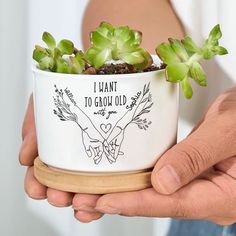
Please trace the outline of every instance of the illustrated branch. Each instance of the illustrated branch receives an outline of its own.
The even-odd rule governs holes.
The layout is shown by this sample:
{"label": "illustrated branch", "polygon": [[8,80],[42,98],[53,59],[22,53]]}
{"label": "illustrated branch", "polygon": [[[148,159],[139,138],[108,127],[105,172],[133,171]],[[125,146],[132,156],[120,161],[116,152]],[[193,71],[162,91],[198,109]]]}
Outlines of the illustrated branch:
{"label": "illustrated branch", "polygon": [[[142,97],[138,104],[136,108],[133,116],[132,119],[128,125],[132,123],[136,124],[141,129],[142,129],[146,130],[152,122],[151,121],[147,121],[147,119],[142,119],[140,118],[143,114],[148,113],[151,111],[151,108],[153,104],[152,100],[152,96],[150,92],[150,83],[146,84],[148,85],[145,84],[143,90]],[[141,109],[141,107],[142,103],[143,105]]]}
{"label": "illustrated branch", "polygon": [[145,84],[143,89],[141,98],[139,98],[139,101],[134,110],[134,107],[130,109],[123,115],[121,119],[119,119],[111,131],[107,139],[109,144],[109,154],[114,157],[113,158],[116,162],[117,156],[125,154],[119,149],[121,149],[122,143],[123,142],[126,128],[132,123],[136,124],[140,129],[147,130],[152,122],[147,120],[146,118],[142,119],[140,118],[143,114],[148,113],[149,113],[153,104],[152,99],[152,97],[150,91],[150,83],[147,84]]}
{"label": "illustrated branch", "polygon": [[[60,90],[55,86],[56,97],[53,97],[55,106],[56,106],[57,110],[54,109],[54,114],[58,116],[61,121],[72,121],[76,123],[80,128],[82,132],[82,140],[86,153],[88,157],[93,157],[95,164],[97,164],[101,161],[103,152],[106,152],[105,146],[106,142],[103,137],[98,130],[93,127],[95,127],[92,123],[90,119],[79,107],[76,103],[71,92],[67,89],[64,90],[60,89]],[[65,98],[67,98],[71,104],[67,103]],[[80,121],[78,121],[78,116]]]}

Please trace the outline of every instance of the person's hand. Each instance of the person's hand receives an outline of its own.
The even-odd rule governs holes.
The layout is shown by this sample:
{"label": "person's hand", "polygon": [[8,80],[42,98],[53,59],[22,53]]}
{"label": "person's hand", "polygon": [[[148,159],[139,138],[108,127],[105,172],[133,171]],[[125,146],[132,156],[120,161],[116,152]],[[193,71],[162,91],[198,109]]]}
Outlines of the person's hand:
{"label": "person's hand", "polygon": [[[61,207],[66,207],[71,205],[73,200],[74,194],[53,189],[47,187],[41,184],[35,179],[34,174],[33,163],[34,165],[34,160],[38,155],[36,134],[34,117],[33,100],[32,95],[30,98],[28,107],[23,124],[22,135],[23,142],[21,147],[19,156],[19,160],[21,164],[28,167],[25,178],[25,190],[29,197],[39,200],[43,199],[47,199],[49,203],[54,206]],[[87,199],[89,199],[90,204],[95,204],[98,197],[97,195],[92,195],[88,197],[85,194],[81,196],[77,195],[75,199],[77,203],[79,202],[82,206],[79,213],[77,213],[77,217],[78,217],[80,221],[85,222],[93,220],[91,219],[97,219],[103,215],[100,213],[93,213],[87,208],[85,209],[85,206],[87,202]],[[84,208],[85,210],[81,210]]]}
{"label": "person's hand", "polygon": [[85,151],[88,157],[93,159],[95,164],[97,164],[101,161],[103,152],[103,143],[99,140],[91,138],[87,132],[83,130],[82,131],[82,138]]}
{"label": "person's hand", "polygon": [[[86,196],[87,205],[91,208],[96,204],[94,211],[111,214],[118,214],[128,216],[170,217],[185,219],[205,219],[221,225],[228,225],[236,222],[236,88],[233,88],[218,97],[206,114],[200,123],[187,138],[166,152],[156,164],[152,174],[152,182],[153,188],[132,192],[108,194],[97,198],[97,202],[95,203],[93,196]],[[74,196],[73,207],[80,207],[80,199],[84,195],[79,194]],[[93,214],[90,219],[88,212],[87,221],[91,221],[95,219]],[[75,215],[76,218],[80,220],[79,211]]]}
{"label": "person's hand", "polygon": [[36,199],[46,199],[47,197],[49,203],[55,206],[62,207],[66,206],[70,206],[72,202],[73,194],[60,191],[48,188],[44,186],[37,181],[34,176],[34,171],[33,169],[34,159],[38,156],[37,143],[35,125],[34,118],[33,99],[32,94],[29,101],[28,107],[23,124],[22,133],[22,137],[23,141],[21,147],[19,155],[19,160],[21,164],[28,167],[25,178],[25,191],[31,198]]}

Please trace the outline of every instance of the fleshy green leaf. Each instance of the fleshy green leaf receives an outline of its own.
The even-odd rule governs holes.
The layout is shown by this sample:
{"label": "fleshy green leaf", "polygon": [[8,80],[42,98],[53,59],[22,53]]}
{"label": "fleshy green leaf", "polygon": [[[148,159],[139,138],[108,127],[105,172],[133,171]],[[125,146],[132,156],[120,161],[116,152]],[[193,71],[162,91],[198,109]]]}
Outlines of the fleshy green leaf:
{"label": "fleshy green leaf", "polygon": [[94,63],[95,58],[98,53],[99,53],[99,49],[98,49],[91,47],[92,48],[88,48],[86,51],[84,56],[86,61],[90,64],[93,65]]}
{"label": "fleshy green leaf", "polygon": [[161,44],[156,48],[156,52],[157,54],[164,63],[168,65],[180,62],[180,59],[179,58],[175,53],[171,46],[167,43],[163,43]]}
{"label": "fleshy green leaf", "polygon": [[201,53],[204,59],[208,60],[212,58],[215,54],[211,49],[211,47],[204,47],[201,49]]}
{"label": "fleshy green leaf", "polygon": [[61,40],[57,46],[57,48],[61,51],[62,55],[66,54],[67,55],[71,55],[73,53],[74,49],[74,45],[70,40],[64,39],[62,40]]}
{"label": "fleshy green leaf", "polygon": [[44,32],[42,36],[42,40],[46,43],[48,47],[52,50],[56,47],[56,42],[53,36],[49,33],[48,32]]}
{"label": "fleshy green leaf", "polygon": [[199,48],[192,39],[191,37],[187,36],[182,40],[181,41],[187,51],[191,53],[195,53],[199,52]]}
{"label": "fleshy green leaf", "polygon": [[56,47],[54,50],[54,57],[55,59],[59,57],[61,57],[61,50]]}
{"label": "fleshy green leaf", "polygon": [[71,64],[71,73],[76,74],[81,74],[84,69],[84,63],[80,63],[77,59],[77,58],[70,56]]}
{"label": "fleshy green leaf", "polygon": [[212,51],[216,54],[214,55],[224,55],[228,54],[228,53],[227,49],[221,46],[216,46],[212,47]]}
{"label": "fleshy green leaf", "polygon": [[135,51],[131,53],[125,53],[120,55],[120,59],[121,59],[125,62],[132,65],[139,64],[143,63],[144,62],[144,58],[140,52],[139,51]]}
{"label": "fleshy green leaf", "polygon": [[130,36],[130,30],[128,26],[120,26],[122,27],[118,27],[114,29],[114,38],[117,38],[117,42],[118,41],[120,40],[124,42],[128,40]]}
{"label": "fleshy green leaf", "polygon": [[37,45],[36,45],[34,50],[33,53],[33,59],[38,62],[45,57],[49,56],[48,55],[47,51],[43,48]]}
{"label": "fleshy green leaf", "polygon": [[98,28],[96,28],[96,31],[105,37],[109,38],[109,39],[111,38],[113,34],[114,28],[111,24],[106,22],[102,22]]}
{"label": "fleshy green leaf", "polygon": [[39,61],[40,70],[41,69],[43,70],[52,68],[54,66],[54,62],[53,58],[47,56],[43,58]]}
{"label": "fleshy green leaf", "polygon": [[56,72],[61,73],[69,73],[71,72],[70,69],[68,62],[64,59],[62,58],[58,58],[56,61]]}
{"label": "fleshy green leaf", "polygon": [[92,32],[91,33],[91,40],[93,47],[101,49],[103,49],[107,47],[111,47],[111,41],[103,35],[96,31]]}
{"label": "fleshy green leaf", "polygon": [[188,60],[189,56],[187,53],[187,52],[180,40],[176,39],[168,38],[170,39],[168,39],[172,48],[177,56],[183,61],[184,61]]}
{"label": "fleshy green leaf", "polygon": [[99,27],[105,28],[109,30],[113,30],[114,28],[110,23],[106,22],[101,22]]}
{"label": "fleshy green leaf", "polygon": [[103,65],[104,65],[105,62],[112,59],[111,53],[111,49],[107,48],[108,49],[105,49],[101,51],[98,52],[95,56],[92,62],[93,62],[94,67],[98,69],[99,68]]}
{"label": "fleshy green leaf", "polygon": [[192,66],[190,68],[190,74],[193,79],[201,86],[207,86],[206,74],[205,73],[201,65],[197,62],[193,62]]}
{"label": "fleshy green leaf", "polygon": [[129,37],[125,42],[122,38],[118,38],[117,41],[117,50],[115,50],[115,53],[117,53],[117,55],[121,53],[127,53],[132,52],[137,50],[139,46],[139,41],[137,40],[140,40],[136,38],[137,36],[135,32],[134,31],[130,31],[129,33]]}
{"label": "fleshy green leaf", "polygon": [[167,81],[172,82],[176,82],[181,81],[188,76],[189,71],[189,67],[184,63],[177,63],[173,64],[170,64],[166,67],[166,71]]}
{"label": "fleshy green leaf", "polygon": [[85,63],[84,59],[84,55],[82,51],[80,50],[76,53],[75,58],[82,63]]}
{"label": "fleshy green leaf", "polygon": [[188,78],[187,77],[181,81],[180,84],[181,89],[184,95],[187,99],[191,99],[193,94],[193,92],[192,87]]}
{"label": "fleshy green leaf", "polygon": [[144,60],[141,64],[135,64],[133,65],[137,68],[135,69],[142,70],[144,69],[147,68],[153,64],[153,60],[151,56],[145,49],[141,48],[138,49],[142,56]]}
{"label": "fleshy green leaf", "polygon": [[218,23],[210,32],[208,39],[207,38],[207,43],[214,46],[218,45],[218,40],[222,37],[222,33],[220,27],[220,26]]}
{"label": "fleshy green leaf", "polygon": [[141,44],[142,40],[142,32],[138,31],[132,31],[134,32],[135,40],[134,41],[136,46],[139,46]]}

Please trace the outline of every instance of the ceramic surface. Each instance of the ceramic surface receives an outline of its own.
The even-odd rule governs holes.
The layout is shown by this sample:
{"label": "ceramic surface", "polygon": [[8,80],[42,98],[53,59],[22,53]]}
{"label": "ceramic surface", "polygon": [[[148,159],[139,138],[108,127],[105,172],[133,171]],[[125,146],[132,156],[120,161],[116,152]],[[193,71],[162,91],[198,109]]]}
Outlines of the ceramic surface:
{"label": "ceramic surface", "polygon": [[166,82],[163,70],[143,73],[120,75],[76,75],[53,73],[40,70],[34,67],[34,94],[35,112],[38,146],[40,159],[45,163],[52,166],[68,170],[94,172],[105,172],[138,171],[153,167],[158,158],[170,147],[176,142],[176,135],[178,115],[178,85]]}

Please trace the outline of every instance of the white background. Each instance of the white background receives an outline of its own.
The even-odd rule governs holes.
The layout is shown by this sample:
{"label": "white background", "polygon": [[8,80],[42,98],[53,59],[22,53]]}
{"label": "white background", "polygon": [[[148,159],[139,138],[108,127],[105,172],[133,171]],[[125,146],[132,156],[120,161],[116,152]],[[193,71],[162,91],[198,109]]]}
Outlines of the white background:
{"label": "white background", "polygon": [[[73,219],[73,212],[71,208],[63,209],[54,208],[45,201],[36,201],[28,199],[23,190],[23,181],[25,169],[18,165],[18,152],[21,140],[21,126],[27,103],[27,99],[31,91],[32,85],[31,65],[32,61],[31,55],[34,44],[41,43],[41,35],[46,29],[58,38],[70,38],[79,46],[81,46],[80,31],[81,18],[88,0],[42,0],[38,1],[32,0],[0,0],[0,104],[0,198],[1,202],[0,215],[0,235],[5,236],[42,236],[65,236],[69,235],[98,236],[134,235],[139,236],[144,235],[150,236],[154,235],[163,236],[168,226],[168,220],[164,219],[138,218],[130,218],[115,216],[107,216],[96,222],[89,224],[82,224]],[[175,5],[189,33],[200,42],[206,37],[211,27],[217,23],[221,23],[224,38],[221,43],[232,53],[229,55],[204,64],[209,80],[209,85],[207,89],[197,89],[194,97],[191,101],[181,100],[179,138],[183,138],[201,116],[207,105],[219,92],[233,85],[235,80],[236,56],[235,50],[236,34],[236,18],[235,13],[236,1],[232,0],[173,0]]]}

